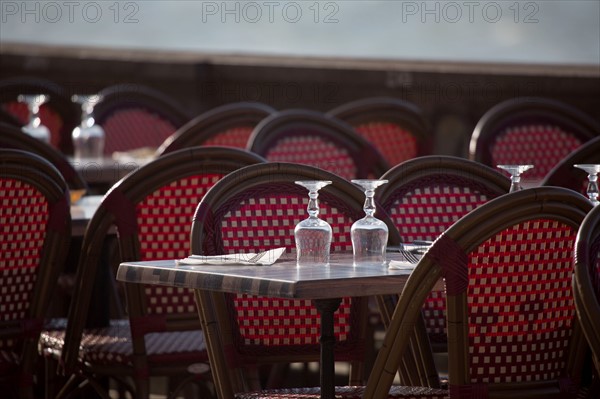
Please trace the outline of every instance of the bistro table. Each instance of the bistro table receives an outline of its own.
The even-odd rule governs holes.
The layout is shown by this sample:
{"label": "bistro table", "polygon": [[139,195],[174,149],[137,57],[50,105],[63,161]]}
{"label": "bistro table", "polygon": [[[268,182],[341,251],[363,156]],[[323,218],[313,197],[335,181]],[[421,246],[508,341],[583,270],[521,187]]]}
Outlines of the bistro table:
{"label": "bistro table", "polygon": [[[170,260],[120,263],[117,274],[117,280],[130,283],[140,283],[192,288],[201,296],[211,291],[295,299],[311,299],[320,314],[321,322],[321,340],[320,381],[322,398],[334,398],[334,392],[334,313],[340,305],[342,297],[394,294],[401,292],[412,269],[394,270],[382,265],[366,266],[353,266],[352,254],[332,254],[329,266],[318,265],[297,267],[295,260],[280,260],[271,266],[211,265],[194,266],[188,265],[176,265],[175,260]],[[224,362],[220,360],[219,364],[211,364],[218,378],[228,382],[228,371],[224,366]],[[217,389],[221,398],[233,397],[234,392],[230,392],[229,384],[216,381]],[[219,356],[217,344],[211,343],[211,334],[205,334],[209,349],[213,352],[212,356]],[[387,254],[393,259],[401,254]],[[200,309],[200,317],[203,318],[204,310]],[[204,326],[207,320],[201,320]]]}
{"label": "bistro table", "polygon": [[77,160],[70,157],[69,161],[73,166],[75,170],[79,173],[94,192],[98,194],[104,194],[112,185],[131,172],[136,170],[153,160],[153,157],[137,158],[127,158],[123,157],[117,158],[109,157],[105,157],[100,159],[89,159]]}

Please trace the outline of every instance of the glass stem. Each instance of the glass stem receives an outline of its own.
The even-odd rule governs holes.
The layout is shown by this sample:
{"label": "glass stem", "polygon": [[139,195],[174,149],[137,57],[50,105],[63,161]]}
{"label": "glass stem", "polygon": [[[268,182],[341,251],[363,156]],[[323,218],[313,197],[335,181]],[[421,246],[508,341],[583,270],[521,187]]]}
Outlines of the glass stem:
{"label": "glass stem", "polygon": [[513,175],[511,178],[512,184],[511,182],[511,187],[510,191],[512,192],[517,191],[521,189],[520,185],[520,181],[521,179],[520,175]]}
{"label": "glass stem", "polygon": [[319,213],[318,194],[318,192],[310,189],[309,194],[309,198],[310,198],[307,209],[310,218],[317,218]]}
{"label": "glass stem", "polygon": [[598,178],[597,174],[591,174],[589,175],[588,176],[588,182],[587,193],[589,198],[594,205],[598,205],[598,199],[599,191],[598,184],[597,182]]}
{"label": "glass stem", "polygon": [[373,217],[374,214],[376,209],[374,201],[374,190],[366,190],[365,193],[366,199],[365,197],[365,202],[363,208],[364,211],[367,217]]}

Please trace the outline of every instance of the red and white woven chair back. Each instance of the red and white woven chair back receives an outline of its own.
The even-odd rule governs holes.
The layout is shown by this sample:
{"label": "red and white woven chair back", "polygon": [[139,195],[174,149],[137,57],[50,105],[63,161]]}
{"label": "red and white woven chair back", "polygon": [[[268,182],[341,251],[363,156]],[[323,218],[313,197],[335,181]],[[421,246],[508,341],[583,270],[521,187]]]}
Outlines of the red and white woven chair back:
{"label": "red and white woven chair back", "polygon": [[[49,213],[48,203],[45,197],[35,188],[19,180],[0,178],[0,245],[2,256],[0,263],[0,286],[3,292],[0,296],[0,321],[26,320],[40,261]],[[10,349],[15,345],[14,341],[0,339],[0,350]]]}
{"label": "red and white woven chair back", "polygon": [[130,108],[116,111],[101,123],[106,135],[105,144],[105,154],[111,154],[116,151],[128,151],[133,149],[147,147],[158,148],[165,140],[169,136],[174,133],[177,127],[163,117],[144,108]]}
{"label": "red and white woven chair back", "polygon": [[533,164],[535,167],[527,172],[524,178],[541,179],[557,164],[574,150],[582,145],[582,141],[575,136],[557,126],[537,124],[509,127],[497,136],[492,146],[491,151],[493,164]]}
{"label": "red and white woven chair back", "polygon": [[[396,192],[382,205],[396,225],[404,242],[412,242],[416,240],[433,241],[450,226],[467,213],[498,195],[482,186],[479,190],[474,186],[468,187],[464,181],[448,175],[439,174],[438,176],[416,181],[414,185],[409,184]],[[433,290],[425,302],[423,309],[423,314],[428,335],[433,342],[446,343],[446,296],[443,290]]]}
{"label": "red and white woven chair back", "polygon": [[296,163],[313,166],[332,172],[347,179],[357,178],[358,168],[353,158],[346,148],[343,147],[317,133],[303,132],[303,134],[290,134],[282,137],[277,141],[275,145],[271,146],[264,156],[267,160],[275,162],[285,162]]}
{"label": "red and white woven chair back", "polygon": [[240,126],[236,127],[230,128],[222,132],[217,133],[212,137],[208,139],[202,145],[213,145],[240,148],[244,149],[247,145],[248,140],[255,126]]}
{"label": "red and white woven chair back", "polygon": [[507,383],[560,379],[569,355],[569,344],[575,318],[575,310],[571,286],[573,246],[577,230],[556,220],[539,219],[527,221],[503,230],[483,243],[474,251],[469,254],[467,299],[469,328],[468,332],[471,384]]}
{"label": "red and white woven chair back", "polygon": [[[224,175],[215,173],[187,177],[162,187],[136,205],[138,232],[141,260],[181,259],[187,257],[190,253],[190,244],[189,240],[191,228],[192,218],[198,204],[208,189],[214,185]],[[149,313],[165,315],[174,314],[193,314],[197,312],[194,296],[191,290],[172,287],[165,287],[154,285],[147,285],[145,289]]]}
{"label": "red and white woven chair back", "polygon": [[414,158],[418,155],[418,143],[416,137],[409,131],[394,123],[373,121],[373,122],[362,124],[354,127],[356,131],[376,147],[385,158],[389,165],[396,165],[406,160]]}

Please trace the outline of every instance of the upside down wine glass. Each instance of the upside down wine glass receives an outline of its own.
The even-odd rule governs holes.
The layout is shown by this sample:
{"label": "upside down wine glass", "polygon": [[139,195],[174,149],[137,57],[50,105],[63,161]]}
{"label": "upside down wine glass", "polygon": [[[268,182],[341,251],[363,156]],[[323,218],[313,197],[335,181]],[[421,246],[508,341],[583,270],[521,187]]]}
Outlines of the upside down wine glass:
{"label": "upside down wine glass", "polygon": [[49,96],[42,94],[38,94],[36,95],[19,95],[16,101],[27,104],[29,115],[29,119],[28,124],[22,127],[23,132],[44,142],[50,144],[50,131],[46,126],[42,124],[39,115],[40,107],[49,100]]}
{"label": "upside down wine glass", "polygon": [[522,188],[520,184],[521,176],[522,173],[534,167],[533,165],[497,165],[497,167],[506,171],[511,174],[511,184],[509,192],[513,192],[521,190]]}
{"label": "upside down wine glass", "polygon": [[82,117],[80,126],[74,128],[72,135],[74,150],[74,157],[76,160],[89,159],[98,159],[102,158],[104,151],[105,133],[102,127],[96,124],[93,115],[94,105],[100,100],[100,96],[96,95],[73,95],[72,100],[80,104],[82,109]]}
{"label": "upside down wine glass", "polygon": [[584,170],[588,173],[588,180],[587,193],[588,197],[594,206],[600,205],[600,201],[598,199],[599,194],[598,179],[598,173],[600,173],[600,164],[575,164],[574,167]]}
{"label": "upside down wine glass", "polygon": [[332,183],[331,181],[313,180],[297,181],[295,183],[304,187],[309,190],[309,201],[307,209],[309,217],[298,223],[295,228],[294,233],[297,255],[297,265],[301,266],[319,264],[328,265],[332,238],[332,229],[329,223],[319,218],[318,191],[322,188]]}
{"label": "upside down wine glass", "polygon": [[386,249],[389,232],[386,224],[382,221],[374,217],[376,209],[374,198],[375,189],[389,181],[386,180],[357,179],[351,182],[361,187],[365,193],[365,201],[363,209],[366,215],[361,219],[354,222],[351,228],[351,238],[353,247],[354,265],[383,265],[386,260]]}

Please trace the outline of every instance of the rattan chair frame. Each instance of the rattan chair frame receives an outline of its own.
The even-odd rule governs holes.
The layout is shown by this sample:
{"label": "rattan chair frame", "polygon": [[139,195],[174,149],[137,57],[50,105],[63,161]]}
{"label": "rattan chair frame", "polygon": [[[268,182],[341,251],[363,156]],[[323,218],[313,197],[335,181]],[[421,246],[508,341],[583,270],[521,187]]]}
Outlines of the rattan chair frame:
{"label": "rattan chair frame", "polygon": [[[307,165],[288,163],[269,162],[244,168],[230,174],[214,185],[204,197],[197,209],[192,227],[191,241],[192,253],[213,255],[223,253],[220,227],[223,213],[248,196],[243,193],[252,192],[267,184],[270,188],[275,185],[282,187],[281,192],[291,191],[295,180],[330,180],[334,183],[319,190],[319,201],[335,200],[343,202],[350,212],[360,218],[363,214],[364,194],[361,189],[333,173]],[[196,292],[197,298],[204,320],[203,327],[207,341],[217,391],[219,398],[228,398],[237,393],[259,388],[254,381],[254,376],[248,372],[251,368],[249,364],[228,364],[223,354],[223,348],[233,345],[234,326],[228,316],[229,310],[225,293]],[[288,351],[285,355],[258,356],[252,360],[254,364],[266,364],[319,361],[319,352],[304,350],[292,352]],[[350,381],[355,384],[362,382],[363,367],[362,362],[355,359],[352,363]],[[389,242],[398,243],[399,236],[390,220],[383,218],[390,230]],[[359,320],[366,320],[366,300],[358,309]],[[358,332],[358,340],[364,340],[366,323]],[[244,362],[237,359],[235,363]]]}
{"label": "rattan chair frame", "polygon": [[[148,398],[150,385],[144,375],[172,376],[188,374],[188,365],[179,362],[149,363],[143,336],[147,333],[154,332],[199,329],[197,314],[192,318],[183,318],[179,315],[166,316],[163,324],[152,327],[152,319],[144,331],[132,331],[132,339],[134,366],[82,364],[79,359],[80,345],[84,331],[86,319],[95,282],[89,276],[97,276],[103,254],[105,237],[113,225],[117,228],[121,262],[140,260],[140,246],[134,207],[157,189],[183,178],[204,173],[217,173],[225,175],[239,168],[256,163],[265,162],[263,158],[241,149],[214,147],[192,147],[180,150],[161,157],[128,175],[110,189],[89,223],[83,241],[76,279],[74,297],[69,312],[69,320],[60,357],[60,361],[64,374],[73,375],[58,395],[68,395],[81,376],[97,388],[97,379],[106,376],[122,381],[127,376],[134,378],[135,386],[135,397]],[[137,284],[125,284],[125,289],[130,326],[144,324],[139,322],[147,316],[144,286]]]}
{"label": "rattan chair frame", "polygon": [[33,398],[34,375],[37,371],[38,357],[38,340],[47,315],[47,311],[58,282],[58,277],[63,269],[71,238],[71,221],[69,209],[69,195],[65,181],[57,169],[46,160],[35,154],[20,150],[0,149],[0,177],[22,181],[39,191],[45,198],[49,207],[46,231],[42,248],[40,248],[39,269],[32,290],[32,294],[25,320],[0,320],[0,337],[7,339],[13,339],[18,342],[22,342],[22,349],[19,355],[19,366],[16,374],[0,376],[1,385],[7,384],[4,393],[8,395],[15,386],[19,397]]}
{"label": "rattan chair frame", "polygon": [[186,147],[203,145],[210,139],[214,139],[218,138],[220,133],[232,128],[248,126],[253,128],[263,119],[275,112],[275,109],[268,105],[257,102],[237,102],[216,107],[205,112],[194,118],[179,129],[161,145],[156,153],[160,155],[167,153]]}
{"label": "rattan chair frame", "polygon": [[[366,178],[379,176],[390,168],[384,158],[374,146],[361,136],[357,134],[351,126],[340,120],[317,111],[298,109],[290,109],[277,112],[262,120],[255,128],[249,140],[247,149],[260,155],[269,160],[269,151],[276,146],[281,139],[289,137],[299,137],[312,135],[316,132],[323,139],[333,143],[338,147],[347,150],[355,165],[358,174],[352,178]],[[305,129],[309,130],[309,134],[305,133]]]}
{"label": "rattan chair frame", "polygon": [[587,175],[584,171],[573,166],[575,164],[596,164],[600,163],[600,136],[590,140],[574,151],[552,169],[545,177],[542,181],[540,185],[549,186],[556,186],[565,187],[584,194],[581,190],[587,180]]}
{"label": "rattan chair frame", "polygon": [[600,249],[600,206],[596,206],[589,213],[581,224],[576,240],[574,261],[575,269],[573,280],[574,295],[577,314],[585,336],[590,347],[597,374],[600,375],[600,299],[598,295],[600,288],[596,286],[599,282],[594,282],[592,275],[598,266]]}
{"label": "rattan chair frame", "polygon": [[[345,122],[354,127],[373,122],[387,122],[401,127],[409,132],[416,139],[417,145],[417,150],[416,157],[430,155],[433,150],[433,139],[430,129],[421,109],[417,105],[407,101],[391,97],[370,97],[349,102],[334,108],[327,112],[327,115],[334,117]],[[382,148],[378,148],[383,154],[384,152]],[[377,143],[372,143],[377,147]],[[390,160],[387,161],[391,164]]]}
{"label": "rattan chair frame", "polygon": [[[411,275],[403,290],[369,380],[365,397],[374,398],[385,398],[399,364],[398,354],[403,352],[414,325],[418,322],[423,301],[439,279],[445,275],[444,270],[452,263],[473,251],[490,237],[508,227],[532,219],[549,219],[559,221],[577,230],[591,207],[590,203],[571,190],[555,187],[541,187],[516,192],[496,198],[467,214],[442,234],[424,256]],[[448,311],[448,321],[450,386],[464,386],[470,384],[469,363],[469,351],[466,290],[447,295]],[[558,381],[536,381],[527,383],[488,384],[490,398],[518,397],[522,398],[561,397]],[[566,368],[570,376],[581,375],[586,350],[578,325],[573,326],[570,351]],[[462,273],[456,269],[453,273]]]}
{"label": "rattan chair frame", "polygon": [[583,112],[565,103],[552,99],[537,97],[522,97],[506,100],[489,109],[480,119],[476,125],[472,134],[469,145],[469,158],[489,166],[495,167],[492,157],[492,145],[498,134],[502,133],[505,128],[522,122],[543,123],[551,122],[560,126],[583,143],[597,136],[600,128],[595,120]]}

